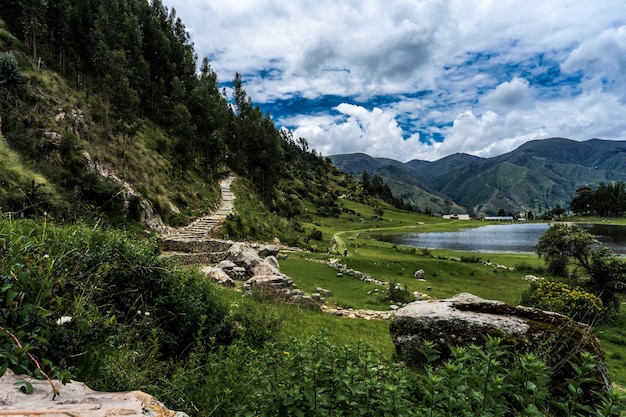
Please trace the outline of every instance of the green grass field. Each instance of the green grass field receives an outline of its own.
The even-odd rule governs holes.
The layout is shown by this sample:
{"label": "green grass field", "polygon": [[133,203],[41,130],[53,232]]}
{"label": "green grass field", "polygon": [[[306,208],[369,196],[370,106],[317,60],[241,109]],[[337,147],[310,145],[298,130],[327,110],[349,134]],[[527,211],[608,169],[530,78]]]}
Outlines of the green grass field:
{"label": "green grass field", "polygon": [[[281,271],[292,277],[298,287],[308,293],[315,292],[318,286],[332,291],[334,295],[326,300],[327,305],[359,309],[388,310],[390,304],[379,295],[383,289],[380,285],[363,282],[349,276],[337,277],[337,271],[322,262],[332,259],[380,280],[405,285],[409,290],[420,292],[437,299],[446,298],[462,292],[468,292],[487,299],[501,300],[514,305],[518,304],[521,294],[529,288],[529,283],[524,279],[527,274],[542,275],[543,261],[533,254],[488,254],[464,253],[446,250],[431,250],[399,246],[376,240],[375,236],[380,233],[443,231],[469,227],[478,227],[491,223],[478,221],[452,221],[424,215],[404,212],[385,207],[383,216],[376,216],[370,207],[342,199],[344,213],[339,218],[314,216],[314,221],[308,226],[322,231],[324,239],[316,244],[316,252],[285,252],[280,261]],[[362,338],[386,355],[393,353],[393,345],[389,336],[389,322],[341,318],[293,306],[275,306],[285,318],[280,336],[284,338],[307,336],[324,330],[336,344]],[[596,332],[605,350],[608,368],[614,381],[622,386],[626,384],[626,311],[622,313],[612,325],[596,326]],[[412,278],[416,268],[425,270],[425,282]],[[491,267],[474,261],[479,260],[492,263]],[[344,248],[348,250],[348,257],[341,256]],[[496,265],[507,266],[505,270]]]}

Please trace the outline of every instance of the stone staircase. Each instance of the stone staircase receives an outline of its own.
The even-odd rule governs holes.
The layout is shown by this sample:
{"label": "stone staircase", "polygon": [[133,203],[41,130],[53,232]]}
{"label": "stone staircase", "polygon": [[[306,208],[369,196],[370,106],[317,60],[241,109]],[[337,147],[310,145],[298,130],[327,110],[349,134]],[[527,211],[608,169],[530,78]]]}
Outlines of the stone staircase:
{"label": "stone staircase", "polygon": [[220,182],[222,201],[219,208],[211,214],[198,219],[186,226],[178,229],[172,233],[160,237],[159,242],[164,256],[175,259],[183,264],[206,263],[213,263],[221,261],[233,242],[213,239],[211,233],[213,229],[224,221],[234,208],[234,196],[230,187],[236,176],[232,175]]}

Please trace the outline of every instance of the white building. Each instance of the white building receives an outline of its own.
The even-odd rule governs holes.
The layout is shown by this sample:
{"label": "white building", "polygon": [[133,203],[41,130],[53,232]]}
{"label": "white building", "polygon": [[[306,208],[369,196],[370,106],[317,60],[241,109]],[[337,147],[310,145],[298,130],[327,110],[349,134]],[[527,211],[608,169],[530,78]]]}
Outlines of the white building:
{"label": "white building", "polygon": [[467,214],[449,214],[447,215],[442,215],[443,219],[466,220],[470,220],[470,216]]}

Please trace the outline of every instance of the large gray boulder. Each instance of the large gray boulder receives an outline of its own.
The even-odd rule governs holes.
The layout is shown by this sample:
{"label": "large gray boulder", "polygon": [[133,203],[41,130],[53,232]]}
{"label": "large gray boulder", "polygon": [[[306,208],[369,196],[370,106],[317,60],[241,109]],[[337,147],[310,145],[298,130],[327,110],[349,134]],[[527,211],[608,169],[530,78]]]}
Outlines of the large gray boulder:
{"label": "large gray boulder", "polygon": [[248,245],[244,243],[234,243],[227,251],[225,259],[234,262],[236,265],[247,268],[251,268],[261,262],[261,258],[259,257],[258,253],[255,249]]}
{"label": "large gray boulder", "polygon": [[[441,359],[445,360],[450,354],[450,346],[474,345],[484,345],[484,336],[489,335],[501,338],[504,342],[519,350],[536,349],[550,349],[553,385],[562,383],[573,375],[568,361],[581,352],[590,352],[603,363],[604,355],[597,339],[588,325],[577,322],[568,317],[555,313],[522,306],[515,307],[499,301],[487,300],[464,292],[449,299],[413,302],[398,310],[390,326],[391,336],[399,356],[411,363],[419,364],[423,357],[420,353],[425,341],[431,341],[442,354]],[[601,364],[593,376],[597,382],[596,386],[608,389],[611,385],[605,365]]]}

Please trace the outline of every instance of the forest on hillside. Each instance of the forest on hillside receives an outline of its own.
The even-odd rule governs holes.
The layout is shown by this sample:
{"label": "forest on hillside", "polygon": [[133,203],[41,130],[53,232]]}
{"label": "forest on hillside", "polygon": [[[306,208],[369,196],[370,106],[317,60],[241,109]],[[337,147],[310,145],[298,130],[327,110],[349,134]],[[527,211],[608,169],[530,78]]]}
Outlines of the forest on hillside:
{"label": "forest on hillside", "polygon": [[[305,138],[295,138],[290,131],[277,128],[270,114],[262,112],[246,93],[241,75],[234,74],[231,92],[223,89],[207,58],[198,59],[188,32],[174,9],[169,9],[159,0],[61,0],[53,2],[42,0],[8,0],[0,3],[0,39],[7,52],[0,52],[0,58],[23,54],[20,66],[33,66],[59,73],[71,87],[78,90],[89,104],[94,121],[99,127],[102,142],[120,142],[126,149],[146,123],[157,126],[166,136],[157,139],[156,150],[170,162],[174,177],[191,172],[213,183],[226,169],[248,178],[266,207],[287,216],[293,215],[285,196],[302,194],[295,190],[285,190],[277,197],[277,188],[281,179],[316,177],[332,170],[330,163],[309,146]],[[5,76],[6,88],[10,93],[0,98],[0,116],[3,121],[2,132],[10,146],[28,158],[37,159],[44,146],[35,139],[42,136],[36,118],[24,114],[25,102],[38,100],[20,88],[19,77]],[[89,189],[77,180],[72,184],[64,182],[66,188]],[[401,200],[390,197],[389,202],[399,207],[405,205]],[[61,141],[61,151],[70,147]],[[79,171],[66,162],[69,171]]]}
{"label": "forest on hillside", "polygon": [[[281,143],[281,136],[268,114],[263,114],[243,90],[241,77],[235,76],[233,98],[230,102],[219,86],[217,78],[207,59],[203,58],[198,72],[197,58],[187,31],[174,9],[169,10],[160,0],[96,1],[69,0],[49,1],[9,1],[0,4],[0,15],[10,33],[23,42],[24,48],[36,64],[58,72],[86,95],[95,99],[98,121],[104,128],[104,135],[132,138],[145,119],[152,121],[168,133],[172,142],[162,144],[162,152],[167,153],[178,173],[193,168],[210,180],[227,161],[231,169],[250,176],[268,204],[271,198],[271,190],[284,157],[282,146],[295,145]],[[4,116],[6,139],[15,147],[28,151],[20,141],[20,133],[29,127],[19,117]]]}

